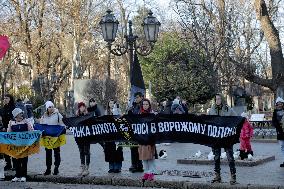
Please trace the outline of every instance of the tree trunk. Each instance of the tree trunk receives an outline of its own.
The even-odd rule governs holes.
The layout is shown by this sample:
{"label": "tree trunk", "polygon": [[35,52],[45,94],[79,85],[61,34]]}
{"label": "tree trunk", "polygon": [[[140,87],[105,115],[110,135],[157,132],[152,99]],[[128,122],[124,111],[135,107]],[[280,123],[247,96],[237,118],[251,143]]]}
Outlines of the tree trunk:
{"label": "tree trunk", "polygon": [[255,0],[255,3],[254,3],[257,15],[258,20],[259,20],[261,25],[261,29],[263,30],[265,38],[268,43],[270,51],[271,60],[272,76],[273,84],[272,89],[277,98],[279,96],[283,98],[284,96],[284,79],[283,75],[284,71],[284,62],[279,34],[278,30],[277,30],[268,14],[268,10],[266,5],[265,0]]}

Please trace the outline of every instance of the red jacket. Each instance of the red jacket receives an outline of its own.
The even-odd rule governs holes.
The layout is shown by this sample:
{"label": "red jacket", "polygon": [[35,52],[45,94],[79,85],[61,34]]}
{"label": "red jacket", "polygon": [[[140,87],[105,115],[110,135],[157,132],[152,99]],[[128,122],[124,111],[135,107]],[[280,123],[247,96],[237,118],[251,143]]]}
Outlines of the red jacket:
{"label": "red jacket", "polygon": [[253,135],[253,128],[252,126],[247,119],[246,119],[243,125],[241,132],[240,137],[244,139],[249,138],[251,138]]}

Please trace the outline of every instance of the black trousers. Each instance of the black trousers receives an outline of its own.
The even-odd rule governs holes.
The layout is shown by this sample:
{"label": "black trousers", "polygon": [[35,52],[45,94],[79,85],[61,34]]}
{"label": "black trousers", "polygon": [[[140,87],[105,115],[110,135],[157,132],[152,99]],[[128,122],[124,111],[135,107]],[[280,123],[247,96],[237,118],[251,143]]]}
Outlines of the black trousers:
{"label": "black trousers", "polygon": [[18,178],[22,177],[26,177],[27,175],[27,169],[28,157],[24,157],[26,158],[22,158],[16,159],[14,160],[16,172],[15,177],[19,177]]}
{"label": "black trousers", "polygon": [[[231,174],[235,174],[236,173],[235,162],[233,155],[233,146],[231,147],[224,148],[224,149],[226,153],[229,164]],[[220,160],[221,152],[221,148],[215,147],[214,148],[213,146],[212,151],[214,155],[214,160],[215,166],[214,170],[216,173],[220,173],[221,168],[220,167]]]}
{"label": "black trousers", "polygon": [[57,167],[59,167],[61,161],[60,152],[60,147],[57,148],[51,149],[49,149],[45,148],[46,152],[46,164],[47,168],[49,168],[50,169],[52,165],[52,151],[54,151],[54,160],[55,158],[54,165]]}
{"label": "black trousers", "polygon": [[81,165],[85,165],[89,166],[90,162],[90,143],[77,143],[79,149],[80,155]]}
{"label": "black trousers", "polygon": [[138,169],[143,169],[143,165],[141,160],[139,160],[139,156],[138,147],[132,147],[130,148],[131,152],[131,159],[132,167]]}
{"label": "black trousers", "polygon": [[[6,162],[6,166],[10,168],[15,167],[15,158],[13,158],[8,155],[4,154],[5,162]],[[11,159],[13,163],[13,167],[11,161]]]}

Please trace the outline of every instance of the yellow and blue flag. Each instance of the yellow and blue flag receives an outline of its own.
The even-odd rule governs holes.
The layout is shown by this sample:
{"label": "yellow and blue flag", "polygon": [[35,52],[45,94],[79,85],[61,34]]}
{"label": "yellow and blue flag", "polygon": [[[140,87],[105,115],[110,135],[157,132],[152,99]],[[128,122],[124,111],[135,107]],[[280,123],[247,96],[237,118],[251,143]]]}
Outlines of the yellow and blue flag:
{"label": "yellow and blue flag", "polygon": [[0,153],[3,153],[13,157],[17,159],[26,157],[32,154],[39,153],[40,147],[39,140],[42,133],[41,131],[26,131],[24,132],[0,132]]}
{"label": "yellow and blue flag", "polygon": [[42,136],[40,141],[40,145],[43,146],[48,149],[52,149],[57,148],[66,144],[66,130],[64,126],[58,125],[53,125],[39,124],[35,124],[34,129],[42,131]]}

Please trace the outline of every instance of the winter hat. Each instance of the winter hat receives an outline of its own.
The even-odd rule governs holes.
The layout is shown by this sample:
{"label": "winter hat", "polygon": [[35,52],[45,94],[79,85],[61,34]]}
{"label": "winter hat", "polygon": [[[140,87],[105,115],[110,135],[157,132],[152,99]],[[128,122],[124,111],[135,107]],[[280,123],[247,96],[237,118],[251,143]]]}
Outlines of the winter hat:
{"label": "winter hat", "polygon": [[279,102],[284,103],[284,100],[280,97],[279,96],[276,100],[276,101],[275,105],[276,104]]}
{"label": "winter hat", "polygon": [[12,112],[14,118],[21,113],[23,113],[23,110],[19,108],[15,108]]}
{"label": "winter hat", "polygon": [[45,104],[46,108],[46,110],[50,107],[54,107],[54,105],[51,101],[47,101]]}
{"label": "winter hat", "polygon": [[79,102],[78,105],[78,109],[82,106],[86,106],[84,102]]}

